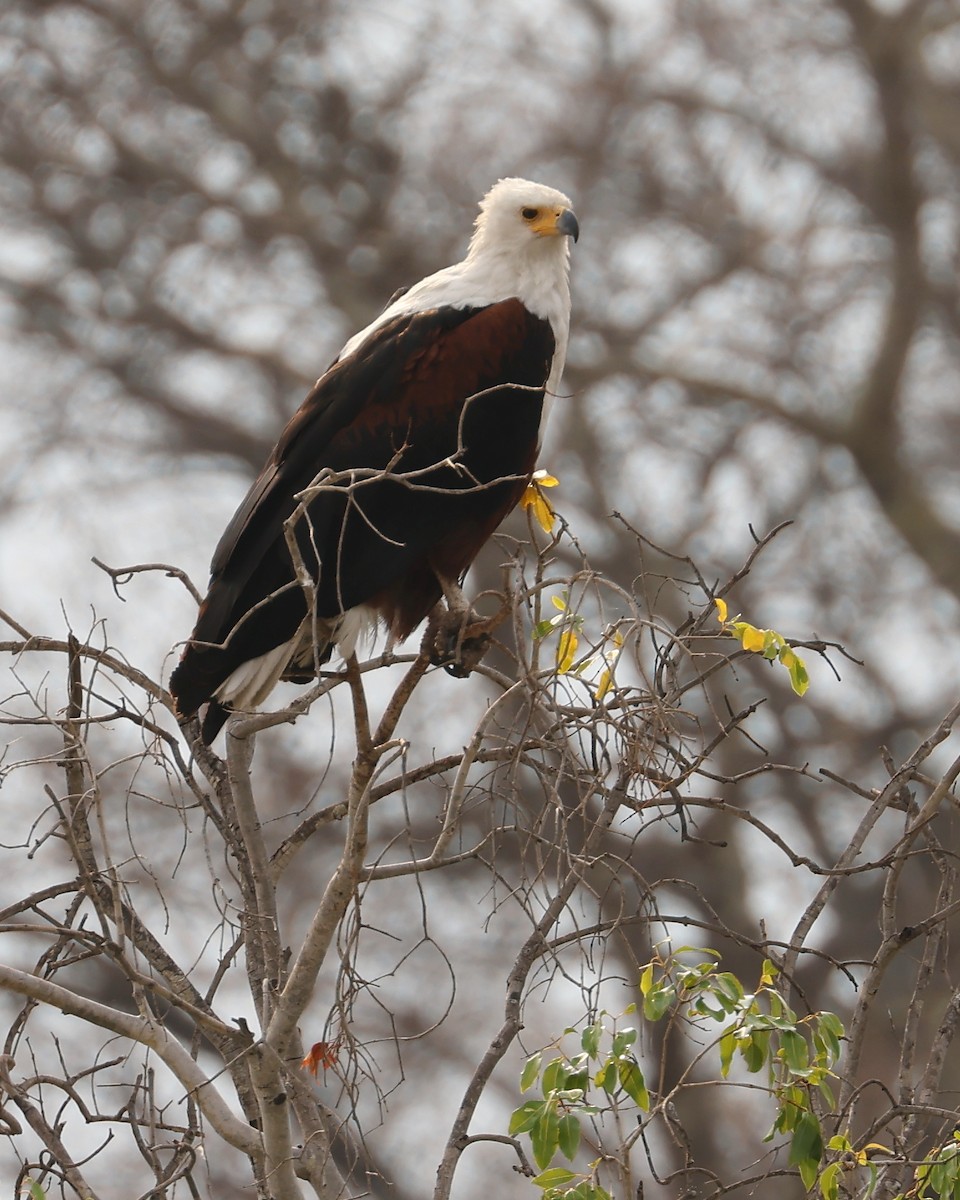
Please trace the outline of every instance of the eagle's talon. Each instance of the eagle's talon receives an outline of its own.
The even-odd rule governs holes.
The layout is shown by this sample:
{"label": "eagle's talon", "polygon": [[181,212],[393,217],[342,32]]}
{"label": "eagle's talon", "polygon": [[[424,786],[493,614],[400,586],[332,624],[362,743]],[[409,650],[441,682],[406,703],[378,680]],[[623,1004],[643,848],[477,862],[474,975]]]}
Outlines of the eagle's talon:
{"label": "eagle's talon", "polygon": [[487,632],[483,632],[477,635],[463,638],[455,649],[452,656],[443,665],[448,674],[457,678],[466,678],[475,670],[485,655],[492,641],[491,635]]}
{"label": "eagle's talon", "polygon": [[456,678],[465,678],[475,670],[489,648],[492,638],[490,633],[491,621],[481,617],[471,609],[464,611],[446,610],[439,616],[431,633],[429,654],[432,665],[441,667]]}

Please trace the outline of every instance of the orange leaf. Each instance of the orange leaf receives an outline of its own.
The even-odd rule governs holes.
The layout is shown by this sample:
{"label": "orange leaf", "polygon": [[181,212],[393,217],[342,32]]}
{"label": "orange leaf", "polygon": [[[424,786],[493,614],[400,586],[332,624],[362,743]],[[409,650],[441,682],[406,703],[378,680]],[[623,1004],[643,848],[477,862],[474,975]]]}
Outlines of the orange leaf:
{"label": "orange leaf", "polygon": [[309,1071],[316,1078],[321,1067],[327,1069],[336,1066],[340,1045],[339,1039],[333,1042],[315,1042],[301,1062],[301,1067]]}

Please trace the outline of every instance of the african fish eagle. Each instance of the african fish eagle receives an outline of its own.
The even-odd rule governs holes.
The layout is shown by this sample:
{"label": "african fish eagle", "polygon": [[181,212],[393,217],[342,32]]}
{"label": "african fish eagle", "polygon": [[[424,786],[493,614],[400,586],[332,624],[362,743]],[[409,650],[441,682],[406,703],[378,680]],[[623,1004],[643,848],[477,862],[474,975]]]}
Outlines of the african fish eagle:
{"label": "african fish eagle", "polygon": [[465,259],[400,292],[374,321],[350,339],[294,415],[224,533],[213,557],[209,590],[170,684],[180,719],[186,721],[206,705],[201,736],[209,744],[233,710],[254,710],[281,678],[307,683],[336,647],[345,660],[354,652],[359,634],[381,620],[395,642],[406,638],[445,598],[455,605],[460,583],[484,543],[520,499],[535,467],[545,412],[560,383],[569,332],[569,240],[580,233],[569,199],[557,190],[522,179],[501,179],[484,197]]}

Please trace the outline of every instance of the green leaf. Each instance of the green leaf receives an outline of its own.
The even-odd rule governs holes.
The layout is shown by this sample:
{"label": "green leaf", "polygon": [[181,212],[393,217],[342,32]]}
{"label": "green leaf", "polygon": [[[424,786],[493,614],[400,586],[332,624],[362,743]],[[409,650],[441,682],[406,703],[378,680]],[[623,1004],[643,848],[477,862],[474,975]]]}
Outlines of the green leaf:
{"label": "green leaf", "polygon": [[508,1131],[512,1137],[520,1133],[528,1132],[539,1119],[546,1105],[543,1101],[530,1100],[524,1103],[511,1114]]}
{"label": "green leaf", "polygon": [[543,1069],[542,1078],[542,1090],[544,1097],[549,1097],[551,1093],[562,1086],[562,1082],[566,1072],[566,1064],[563,1059],[558,1057],[554,1059]]}
{"label": "green leaf", "polygon": [[626,1028],[615,1035],[613,1040],[612,1049],[612,1053],[618,1057],[624,1054],[628,1048],[636,1042],[637,1038],[637,1030],[633,1028]]}
{"label": "green leaf", "polygon": [[751,1035],[748,1041],[741,1043],[740,1049],[748,1072],[755,1073],[761,1071],[767,1061],[769,1049],[770,1034],[769,1030],[758,1030]]}
{"label": "green leaf", "polygon": [[650,1103],[642,1071],[635,1059],[629,1057],[620,1059],[618,1067],[619,1082],[624,1090],[643,1112],[649,1111]]}
{"label": "green leaf", "polygon": [[776,992],[772,991],[768,993],[771,1012],[771,1021],[775,1018],[782,1022],[784,1017],[792,1028],[796,1023],[796,1015],[785,1003],[782,997]]}
{"label": "green leaf", "polygon": [[563,1200],[611,1200],[610,1194],[599,1185],[590,1180],[585,1180],[574,1189],[568,1191],[563,1194]]}
{"label": "green leaf", "polygon": [[719,972],[714,976],[713,992],[720,1003],[730,1012],[734,1011],[744,997],[744,991],[742,985],[736,976],[728,972]]}
{"label": "green leaf", "polygon": [[542,1052],[538,1052],[527,1059],[520,1078],[520,1089],[521,1093],[528,1091],[531,1086],[535,1083],[539,1074],[542,1058]]}
{"label": "green leaf", "polygon": [[699,996],[693,1006],[693,1011],[702,1016],[718,1021],[723,1021],[729,1014],[729,1008],[725,1005],[722,1007],[715,1007],[709,1003],[707,996]]}
{"label": "green leaf", "polygon": [[601,1087],[609,1094],[612,1094],[616,1089],[618,1085],[617,1076],[617,1061],[609,1056],[594,1078],[595,1085]]}
{"label": "green leaf", "polygon": [[542,1189],[561,1186],[577,1178],[575,1173],[566,1168],[556,1167],[544,1171],[530,1181]]}
{"label": "green leaf", "polygon": [[721,1066],[721,1075],[724,1079],[727,1077],[737,1045],[737,1039],[734,1031],[727,1031],[721,1037],[719,1046],[720,1050]]}
{"label": "green leaf", "polygon": [[588,1180],[584,1180],[574,1188],[563,1193],[563,1200],[595,1200],[596,1194],[592,1183]]}
{"label": "green leaf", "polygon": [[580,1121],[574,1113],[567,1113],[559,1118],[558,1133],[558,1144],[560,1150],[569,1160],[573,1160],[578,1150],[581,1133]]}
{"label": "green leaf", "polygon": [[580,1069],[567,1072],[562,1081],[562,1089],[557,1089],[567,1093],[578,1091],[585,1094],[589,1084],[589,1072],[586,1066]]}
{"label": "green leaf", "polygon": [[581,1046],[584,1052],[588,1054],[592,1059],[597,1059],[600,1039],[604,1031],[603,1025],[599,1022],[596,1022],[586,1027],[581,1034]]}
{"label": "green leaf", "polygon": [[818,1119],[810,1110],[803,1112],[796,1124],[791,1142],[788,1162],[798,1167],[804,1186],[809,1190],[815,1182],[823,1152],[822,1136]]}
{"label": "green leaf", "polygon": [[657,1021],[667,1012],[676,998],[676,991],[672,985],[665,982],[655,985],[644,998],[643,1011],[645,1018],[650,1021]]}
{"label": "green leaf", "polygon": [[870,1181],[865,1194],[868,1199],[872,1196],[875,1190],[878,1179],[878,1167],[872,1162],[868,1162],[867,1166],[870,1174]]}
{"label": "green leaf", "polygon": [[837,1015],[828,1011],[824,1011],[819,1014],[818,1023],[820,1035],[826,1038],[830,1038],[831,1046],[835,1046],[835,1056],[840,1057],[840,1041],[845,1035],[845,1027]]}
{"label": "green leaf", "polygon": [[558,1148],[559,1142],[559,1120],[555,1105],[549,1103],[544,1106],[544,1110],[540,1118],[533,1126],[530,1131],[532,1153],[536,1164],[541,1171],[546,1170]]}
{"label": "green leaf", "polygon": [[702,989],[706,986],[710,987],[710,983],[705,983],[705,978],[713,973],[716,964],[708,962],[703,962],[692,967],[678,965],[676,973],[678,982],[678,993],[685,996]]}
{"label": "green leaf", "polygon": [[780,1035],[781,1050],[785,1061],[789,1069],[794,1073],[801,1074],[806,1071],[809,1061],[809,1055],[808,1046],[804,1037],[796,1031],[790,1030],[783,1030]]}
{"label": "green leaf", "polygon": [[821,1174],[819,1180],[819,1187],[823,1200],[838,1200],[839,1192],[839,1176],[843,1167],[838,1161],[827,1166]]}
{"label": "green leaf", "polygon": [[654,976],[654,964],[651,962],[646,965],[640,977],[640,988],[641,992],[644,997],[650,992],[653,986]]}
{"label": "green leaf", "polygon": [[820,1092],[827,1103],[829,1111],[833,1111],[836,1106],[836,1099],[833,1090],[824,1078],[817,1085]]}
{"label": "green leaf", "polygon": [[797,1164],[800,1175],[804,1186],[808,1191],[813,1188],[817,1175],[819,1164],[819,1159],[804,1159]]}

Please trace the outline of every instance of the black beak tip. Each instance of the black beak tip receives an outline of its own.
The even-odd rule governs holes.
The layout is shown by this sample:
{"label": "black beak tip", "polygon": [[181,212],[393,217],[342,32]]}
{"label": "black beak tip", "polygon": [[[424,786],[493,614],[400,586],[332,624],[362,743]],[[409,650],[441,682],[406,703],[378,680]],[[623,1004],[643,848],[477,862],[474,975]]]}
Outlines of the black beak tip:
{"label": "black beak tip", "polygon": [[580,231],[577,217],[571,209],[565,209],[560,216],[557,227],[559,232],[564,235],[572,237],[575,243],[578,241]]}

